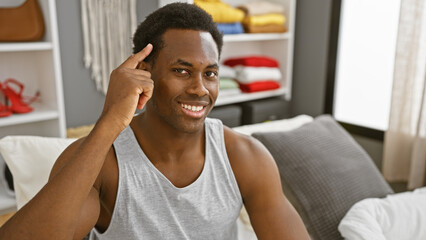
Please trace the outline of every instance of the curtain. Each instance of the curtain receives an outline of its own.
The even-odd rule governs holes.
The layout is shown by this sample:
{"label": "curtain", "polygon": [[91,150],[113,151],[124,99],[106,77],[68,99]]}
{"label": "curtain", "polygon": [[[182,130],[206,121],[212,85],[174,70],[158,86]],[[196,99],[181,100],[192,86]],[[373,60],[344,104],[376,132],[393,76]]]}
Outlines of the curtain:
{"label": "curtain", "polygon": [[401,6],[396,53],[390,115],[389,122],[389,127],[385,134],[383,166],[383,175],[389,182],[403,181],[408,183],[408,189],[414,189],[425,185],[426,167],[426,98],[425,100],[426,78],[426,0],[401,0]]}
{"label": "curtain", "polygon": [[97,90],[106,94],[111,71],[117,67],[132,54],[132,36],[137,27],[136,12],[136,0],[81,0],[81,11],[83,35],[84,47],[84,61],[85,67],[91,69],[91,77],[95,82]]}

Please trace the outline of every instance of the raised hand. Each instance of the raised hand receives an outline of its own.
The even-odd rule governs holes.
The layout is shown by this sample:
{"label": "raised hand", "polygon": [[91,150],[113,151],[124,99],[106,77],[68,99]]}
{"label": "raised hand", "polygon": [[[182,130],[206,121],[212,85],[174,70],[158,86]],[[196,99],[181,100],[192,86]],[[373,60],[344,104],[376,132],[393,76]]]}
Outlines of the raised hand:
{"label": "raised hand", "polygon": [[136,54],[132,55],[111,73],[108,89],[104,106],[101,117],[102,120],[108,119],[118,126],[121,130],[130,124],[136,109],[142,109],[146,103],[151,97],[153,92],[154,84],[151,78],[151,73],[145,70],[138,69],[138,65],[150,54],[153,48],[152,44],[148,44],[146,47]]}

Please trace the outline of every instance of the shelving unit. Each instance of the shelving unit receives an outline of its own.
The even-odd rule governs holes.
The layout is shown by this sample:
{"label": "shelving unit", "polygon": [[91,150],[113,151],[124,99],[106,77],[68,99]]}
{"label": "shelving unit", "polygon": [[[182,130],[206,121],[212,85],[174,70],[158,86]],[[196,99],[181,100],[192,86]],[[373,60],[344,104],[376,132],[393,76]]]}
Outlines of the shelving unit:
{"label": "shelving unit", "polygon": [[51,42],[35,42],[31,43],[1,43],[0,46],[0,52],[12,52],[31,51],[35,51],[52,50],[53,46]]}
{"label": "shelving unit", "polygon": [[274,90],[257,92],[253,93],[242,93],[229,96],[221,96],[219,91],[219,95],[217,100],[216,101],[215,106],[222,106],[224,105],[236,103],[249,101],[279,96],[285,95],[286,96],[288,95],[287,90],[288,89],[282,88]]}
{"label": "shelving unit", "polygon": [[[224,36],[224,42],[221,59],[222,61],[231,57],[239,57],[253,55],[265,55],[277,59],[280,64],[280,68],[283,78],[280,82],[282,87],[280,89],[253,93],[243,93],[232,95],[219,95],[215,105],[218,106],[242,102],[278,96],[284,96],[286,100],[290,100],[291,96],[293,57],[294,40],[296,5],[296,0],[267,0],[269,1],[281,4],[285,8],[286,24],[288,31],[284,33],[271,33],[253,34],[247,33],[243,34],[227,35]],[[241,5],[251,0],[221,0],[234,7]],[[175,2],[177,0],[159,0],[159,8],[169,3]],[[193,0],[185,0],[189,3],[193,3]]]}
{"label": "shelving unit", "polygon": [[[2,82],[8,78],[14,78],[23,83],[25,85],[23,95],[32,96],[38,91],[40,92],[40,100],[30,106],[34,108],[32,112],[24,114],[14,114],[8,117],[0,118],[0,138],[10,135],[32,135],[56,137],[65,137],[66,131],[62,83],[62,78],[57,27],[55,0],[38,0],[43,12],[45,27],[45,36],[41,41],[33,42],[18,42],[0,43],[0,81]],[[0,97],[4,96],[0,92]]]}

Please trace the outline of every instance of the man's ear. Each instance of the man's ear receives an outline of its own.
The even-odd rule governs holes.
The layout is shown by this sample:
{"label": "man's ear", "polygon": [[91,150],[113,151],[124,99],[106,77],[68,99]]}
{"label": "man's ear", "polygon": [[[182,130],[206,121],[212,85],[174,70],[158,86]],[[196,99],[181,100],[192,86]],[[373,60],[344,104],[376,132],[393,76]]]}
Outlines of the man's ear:
{"label": "man's ear", "polygon": [[147,62],[143,61],[138,64],[137,69],[144,70],[150,72],[151,70],[151,64]]}

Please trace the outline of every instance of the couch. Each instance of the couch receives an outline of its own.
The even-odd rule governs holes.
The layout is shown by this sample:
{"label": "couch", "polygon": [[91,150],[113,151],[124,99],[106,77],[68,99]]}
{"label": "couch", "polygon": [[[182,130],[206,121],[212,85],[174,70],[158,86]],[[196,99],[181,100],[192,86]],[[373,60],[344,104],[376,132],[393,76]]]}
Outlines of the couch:
{"label": "couch", "polygon": [[[426,189],[406,193],[401,197],[393,192],[380,173],[369,156],[341,126],[330,116],[326,115],[315,118],[305,115],[301,115],[294,118],[232,128],[237,132],[253,136],[266,146],[276,161],[281,177],[284,193],[300,214],[312,239],[328,240],[345,238],[350,239],[426,239],[426,219]],[[0,140],[0,152],[8,165],[13,175],[18,209],[20,208],[36,194],[46,182],[51,168],[59,155],[75,138],[62,139],[31,136],[9,136]],[[238,222],[240,240],[256,240],[247,212],[243,207]],[[91,127],[68,130],[69,136],[78,137],[87,133]],[[403,213],[397,211],[402,205],[407,210]],[[396,228],[398,224],[410,232]]]}

